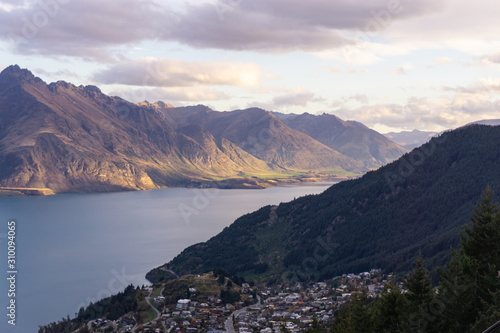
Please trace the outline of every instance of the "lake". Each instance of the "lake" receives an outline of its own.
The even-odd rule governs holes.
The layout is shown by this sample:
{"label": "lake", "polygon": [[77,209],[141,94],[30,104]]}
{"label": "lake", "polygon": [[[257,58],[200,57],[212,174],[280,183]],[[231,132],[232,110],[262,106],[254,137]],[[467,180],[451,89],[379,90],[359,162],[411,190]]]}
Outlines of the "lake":
{"label": "lake", "polygon": [[[266,205],[289,201],[296,197],[323,192],[331,183],[315,183],[296,186],[282,186],[261,190],[232,190],[176,188],[135,192],[84,194],[67,194],[43,197],[0,198],[0,267],[4,276],[0,281],[0,332],[37,332],[38,327],[60,319],[69,315],[73,317],[80,307],[123,290],[129,284],[140,285],[148,283],[144,276],[151,269],[167,262],[189,245],[207,240],[229,225],[238,217]],[[7,243],[8,221],[16,220],[16,327],[7,323],[8,290]]]}

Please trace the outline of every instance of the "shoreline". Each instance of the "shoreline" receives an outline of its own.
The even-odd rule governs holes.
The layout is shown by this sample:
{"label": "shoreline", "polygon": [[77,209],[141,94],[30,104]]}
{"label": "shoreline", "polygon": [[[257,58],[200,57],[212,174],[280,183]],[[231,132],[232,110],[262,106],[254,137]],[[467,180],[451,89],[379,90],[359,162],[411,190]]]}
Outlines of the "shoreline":
{"label": "shoreline", "polygon": [[124,188],[121,190],[112,189],[107,191],[104,187],[102,191],[97,190],[89,191],[81,190],[57,192],[49,188],[28,188],[0,186],[0,198],[15,197],[44,196],[63,194],[81,194],[104,193],[111,193],[137,191],[146,191],[170,188],[197,188],[202,189],[207,188],[230,189],[264,189],[279,186],[292,186],[309,183],[338,182],[358,177],[360,175],[343,176],[323,174],[304,174],[294,177],[286,178],[264,179],[255,177],[245,178],[230,178],[219,181],[208,181],[194,180],[183,182],[169,186],[161,186],[157,188],[145,189],[140,189]]}

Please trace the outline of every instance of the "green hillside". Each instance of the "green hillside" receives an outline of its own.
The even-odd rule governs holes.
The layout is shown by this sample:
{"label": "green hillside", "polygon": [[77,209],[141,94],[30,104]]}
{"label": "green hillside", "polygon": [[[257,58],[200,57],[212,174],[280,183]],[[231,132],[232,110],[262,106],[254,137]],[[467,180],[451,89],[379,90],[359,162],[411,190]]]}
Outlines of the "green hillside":
{"label": "green hillside", "polygon": [[322,279],[348,272],[357,272],[377,268],[398,272],[409,271],[416,257],[420,254],[431,271],[445,264],[450,256],[449,248],[458,243],[460,233],[482,191],[490,184],[494,192],[499,193],[500,181],[500,127],[472,126],[445,133],[388,165],[357,179],[338,183],[319,195],[303,197],[276,207],[267,206],[253,213],[242,216],[219,234],[208,241],[187,248],[166,266],[180,274],[209,271],[215,267],[221,267],[235,274],[257,278],[284,278],[289,280]]}

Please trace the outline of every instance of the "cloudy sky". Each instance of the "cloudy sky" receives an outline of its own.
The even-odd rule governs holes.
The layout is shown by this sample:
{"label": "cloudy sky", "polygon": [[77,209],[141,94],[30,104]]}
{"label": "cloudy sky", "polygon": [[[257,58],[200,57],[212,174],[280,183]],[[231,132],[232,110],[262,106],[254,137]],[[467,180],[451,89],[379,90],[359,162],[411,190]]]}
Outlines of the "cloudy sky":
{"label": "cloudy sky", "polygon": [[34,1],[0,0],[0,69],[16,63],[48,82],[63,80],[79,85],[95,84],[108,94],[117,95],[134,102],[163,100],[176,106],[204,104],[221,111],[239,109],[255,106],[286,113],[333,113],[346,120],[356,120],[382,132],[418,129],[439,130],[456,127],[475,120],[500,117],[500,36],[498,32],[499,2],[488,0],[467,1],[463,0],[145,0],[40,0]]}

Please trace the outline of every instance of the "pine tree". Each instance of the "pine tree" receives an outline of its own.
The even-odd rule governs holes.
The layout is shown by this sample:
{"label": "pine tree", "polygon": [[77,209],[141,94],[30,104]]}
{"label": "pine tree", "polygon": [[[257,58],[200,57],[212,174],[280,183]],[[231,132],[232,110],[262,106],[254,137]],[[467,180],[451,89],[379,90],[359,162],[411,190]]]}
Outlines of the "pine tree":
{"label": "pine tree", "polygon": [[481,199],[477,204],[471,217],[471,226],[465,226],[465,232],[461,237],[460,249],[464,259],[468,259],[469,261],[465,271],[469,281],[475,288],[473,297],[475,302],[476,313],[479,314],[485,309],[485,305],[493,303],[493,294],[499,289],[498,272],[500,269],[500,210],[498,204],[493,202],[493,190],[488,186]]}
{"label": "pine tree", "polygon": [[429,276],[428,270],[424,267],[421,257],[416,262],[416,266],[412,272],[406,277],[404,282],[406,287],[408,288],[408,292],[406,296],[409,302],[408,324],[409,324],[408,332],[428,332],[427,328],[435,318],[430,313],[430,305],[434,297],[432,282]]}
{"label": "pine tree", "polygon": [[375,332],[372,319],[372,313],[368,302],[366,290],[364,290],[352,296],[350,300],[347,308],[343,309],[334,322],[331,332],[338,333],[356,333],[361,332],[366,333]]}
{"label": "pine tree", "polygon": [[486,310],[480,316],[473,326],[470,331],[472,333],[479,333],[483,332],[492,325],[500,320],[500,290],[494,294],[493,303],[488,306]]}
{"label": "pine tree", "polygon": [[497,204],[493,202],[493,193],[489,185],[474,208],[470,226],[465,226],[465,232],[461,235],[460,252],[453,252],[453,256],[447,267],[446,271],[441,272],[439,292],[439,299],[445,306],[441,314],[440,326],[441,332],[462,332],[469,331],[479,317],[483,322],[494,319],[495,312],[485,320],[485,314],[495,303],[495,295],[500,289],[498,274],[500,267],[500,210]]}
{"label": "pine tree", "polygon": [[480,266],[480,273],[485,273],[489,270],[489,266],[493,265],[499,267],[500,263],[500,210],[498,204],[493,202],[493,192],[489,185],[483,194],[481,199],[474,208],[471,218],[471,226],[465,226],[465,233],[461,235],[461,252],[466,255],[477,261]]}
{"label": "pine tree", "polygon": [[450,332],[466,332],[470,326],[470,323],[475,321],[477,304],[474,296],[476,287],[471,281],[466,273],[474,270],[471,266],[473,264],[470,258],[462,256],[456,251],[452,250],[452,257],[444,271],[440,271],[440,281],[438,291],[436,313],[438,317],[438,331],[443,333]]}
{"label": "pine tree", "polygon": [[380,332],[404,332],[403,327],[403,323],[405,319],[405,314],[408,308],[408,300],[402,292],[401,288],[393,280],[385,285],[382,294],[374,302],[373,316],[374,320],[375,331]]}

